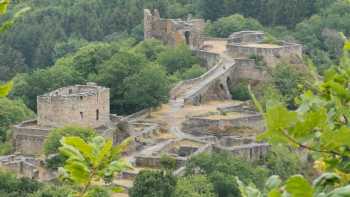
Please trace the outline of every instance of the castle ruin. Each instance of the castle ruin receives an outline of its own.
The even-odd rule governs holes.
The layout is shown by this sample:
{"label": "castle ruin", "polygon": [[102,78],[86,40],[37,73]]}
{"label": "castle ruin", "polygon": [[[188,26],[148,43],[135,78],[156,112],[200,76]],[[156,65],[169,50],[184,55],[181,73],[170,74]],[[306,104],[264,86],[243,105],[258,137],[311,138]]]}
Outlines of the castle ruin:
{"label": "castle ruin", "polygon": [[201,43],[200,36],[204,29],[205,25],[205,21],[201,19],[192,19],[190,16],[187,20],[175,19],[165,19],[160,17],[158,10],[149,11],[151,10],[145,8],[144,13],[144,39],[150,39],[152,38],[160,40],[164,43],[171,46],[176,46],[180,44],[185,43],[191,47],[195,48],[199,47]]}
{"label": "castle ruin", "polygon": [[13,127],[13,139],[16,152],[26,155],[34,155],[41,154],[44,142],[46,138],[52,129],[62,127],[66,125],[74,125],[94,128],[102,134],[111,136],[113,134],[106,132],[112,127],[110,118],[109,89],[104,87],[98,86],[93,83],[89,83],[86,85],[79,85],[64,87],[43,95],[37,97],[37,119],[23,122]]}
{"label": "castle ruin", "polygon": [[[202,65],[208,69],[208,72],[197,78],[183,81],[176,85],[172,90],[170,94],[172,99],[182,100],[183,104],[192,104],[197,105],[212,100],[222,100],[231,99],[230,87],[234,86],[238,83],[243,80],[256,84],[262,81],[266,81],[269,77],[267,70],[274,67],[281,62],[285,62],[295,64],[302,64],[302,45],[283,41],[269,41],[263,32],[257,31],[246,31],[234,32],[227,38],[213,38],[202,34],[206,24],[204,20],[200,19],[189,19],[185,21],[180,19],[165,19],[160,17],[157,10],[151,11],[146,9],[144,12],[144,25],[145,39],[155,38],[160,40],[164,43],[174,47],[181,43],[185,43],[192,49],[193,53],[201,59]],[[258,68],[256,60],[261,58],[264,62],[267,68]]]}

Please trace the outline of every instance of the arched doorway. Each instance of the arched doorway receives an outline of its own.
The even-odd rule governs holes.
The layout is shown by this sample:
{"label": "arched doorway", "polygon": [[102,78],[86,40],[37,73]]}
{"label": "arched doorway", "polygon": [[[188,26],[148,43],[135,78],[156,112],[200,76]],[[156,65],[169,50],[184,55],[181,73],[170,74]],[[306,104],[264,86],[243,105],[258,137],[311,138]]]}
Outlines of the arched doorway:
{"label": "arched doorway", "polygon": [[185,31],[184,35],[186,40],[186,44],[189,45],[190,45],[191,32],[189,31]]}
{"label": "arched doorway", "polygon": [[226,82],[228,88],[230,89],[232,86],[232,82],[230,77],[227,77]]}

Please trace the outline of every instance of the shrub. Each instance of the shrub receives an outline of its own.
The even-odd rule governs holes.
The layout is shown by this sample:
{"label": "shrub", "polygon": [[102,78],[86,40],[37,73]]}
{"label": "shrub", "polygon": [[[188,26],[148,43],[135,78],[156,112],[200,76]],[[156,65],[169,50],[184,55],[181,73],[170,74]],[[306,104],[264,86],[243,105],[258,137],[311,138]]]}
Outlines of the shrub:
{"label": "shrub", "polygon": [[191,176],[180,178],[177,183],[175,192],[175,196],[178,197],[215,197],[216,195],[214,191],[214,187],[207,177],[202,175],[194,175],[196,176]]}
{"label": "shrub", "polygon": [[247,183],[251,182],[255,184],[261,189],[265,180],[268,174],[267,170],[260,167],[247,162],[239,158],[233,157],[229,153],[211,154],[203,153],[205,154],[200,154],[191,158],[187,164],[186,169],[186,175],[193,175],[198,173],[208,176],[209,180],[213,184],[215,192],[220,197],[232,197],[239,196],[239,190],[237,185],[235,181],[235,177],[238,177],[242,180]]}
{"label": "shrub", "polygon": [[176,177],[175,177],[170,173],[166,173],[162,171],[141,171],[137,176],[134,182],[134,186],[129,190],[129,193],[130,197],[170,197],[174,195],[175,188],[176,184]]}
{"label": "shrub", "polygon": [[248,88],[248,82],[239,82],[238,84],[231,87],[230,88],[230,92],[232,96],[232,99],[236,100],[245,101],[250,99],[250,96]]}
{"label": "shrub", "polygon": [[[56,154],[58,153],[58,149],[61,145],[60,141],[62,137],[69,136],[75,136],[80,137],[85,140],[88,140],[93,137],[96,136],[96,131],[90,128],[86,128],[75,126],[66,126],[66,127],[54,129],[52,130],[45,141],[44,146],[44,152],[47,157],[51,154]],[[46,160],[48,168],[55,169],[58,167],[63,166],[64,162],[66,159],[61,155],[56,155]]]}

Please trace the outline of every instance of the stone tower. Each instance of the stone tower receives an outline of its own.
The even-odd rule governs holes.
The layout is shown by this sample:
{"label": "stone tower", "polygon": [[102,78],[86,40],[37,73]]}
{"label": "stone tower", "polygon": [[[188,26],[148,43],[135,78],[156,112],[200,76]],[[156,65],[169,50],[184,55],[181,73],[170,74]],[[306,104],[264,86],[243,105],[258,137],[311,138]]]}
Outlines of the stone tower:
{"label": "stone tower", "polygon": [[67,125],[74,124],[72,125],[88,126],[93,128],[97,128],[108,125],[110,121],[110,117],[109,88],[101,87],[93,83],[89,83],[86,85],[79,85],[64,87],[43,95],[37,97],[38,126],[43,127],[61,127]]}

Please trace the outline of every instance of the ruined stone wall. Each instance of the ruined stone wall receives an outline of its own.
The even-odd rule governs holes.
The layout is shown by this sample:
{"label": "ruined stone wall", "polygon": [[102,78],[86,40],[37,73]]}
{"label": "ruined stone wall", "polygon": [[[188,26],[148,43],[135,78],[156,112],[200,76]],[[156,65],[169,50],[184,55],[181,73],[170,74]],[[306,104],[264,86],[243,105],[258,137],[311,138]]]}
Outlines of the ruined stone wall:
{"label": "ruined stone wall", "polygon": [[[56,95],[50,95],[42,96],[38,97],[37,101],[38,121],[38,125],[42,127],[60,127],[71,124],[90,127],[95,128],[106,125],[110,122],[109,95],[109,89],[104,88],[102,89],[96,89],[96,94],[77,94],[65,96]],[[64,88],[68,90],[71,88],[70,87]]]}
{"label": "ruined stone wall", "polygon": [[50,130],[47,128],[42,128],[38,127],[37,122],[36,120],[32,120],[24,122],[21,124],[17,125],[12,128],[13,134],[13,144],[16,152],[18,152],[24,155],[38,155],[42,153],[43,153],[43,147],[45,140],[48,135]]}
{"label": "ruined stone wall", "polygon": [[[178,19],[166,19],[160,18],[158,10],[151,11],[145,8],[144,13],[144,36],[145,40],[153,38],[161,40],[165,44],[174,47],[184,43],[188,44],[191,48],[197,48],[201,45],[201,41],[200,37],[203,30],[205,26],[205,21],[201,19],[191,19],[186,21]],[[187,33],[188,38],[185,37]]]}
{"label": "ruined stone wall", "polygon": [[235,156],[241,157],[243,159],[249,161],[256,161],[261,160],[265,158],[268,152],[270,147],[268,144],[262,143],[255,143],[251,144],[243,145],[240,146],[226,147],[218,145],[214,145],[213,148],[213,152],[219,153],[222,152],[228,152]]}
{"label": "ruined stone wall", "polygon": [[302,57],[302,46],[297,44],[286,44],[283,46],[272,48],[254,47],[246,46],[238,44],[228,44],[227,47],[227,51],[230,56],[234,58],[248,58],[252,56],[252,55],[256,56],[260,56],[264,58],[264,60],[267,64],[268,65],[272,67],[281,62],[281,60]]}
{"label": "ruined stone wall", "polygon": [[207,68],[210,69],[214,67],[220,60],[220,55],[216,53],[209,52],[204,50],[193,50],[194,55],[198,57],[201,61],[201,65],[203,65]]}
{"label": "ruined stone wall", "polygon": [[[264,131],[264,123],[262,119],[261,115],[248,115],[250,116],[238,117],[240,118],[224,119],[219,119],[221,120],[206,118],[208,117],[190,117],[183,123],[183,127],[182,130],[187,133],[189,133],[196,136],[203,136],[207,135],[211,132],[211,128],[216,128],[222,130],[224,130],[228,128],[236,128],[238,132],[241,129],[251,129],[249,130],[256,132],[254,133],[259,133]],[[226,135],[225,132],[224,135]]]}
{"label": "ruined stone wall", "polygon": [[152,37],[152,30],[153,16],[150,10],[149,9],[145,9],[144,12],[144,39],[151,39]]}
{"label": "ruined stone wall", "polygon": [[0,165],[1,167],[6,169],[15,173],[19,176],[27,177],[30,178],[35,179],[39,178],[39,172],[38,168],[39,164],[39,161],[32,158],[22,156],[12,155],[9,155],[5,156],[0,156]]}

